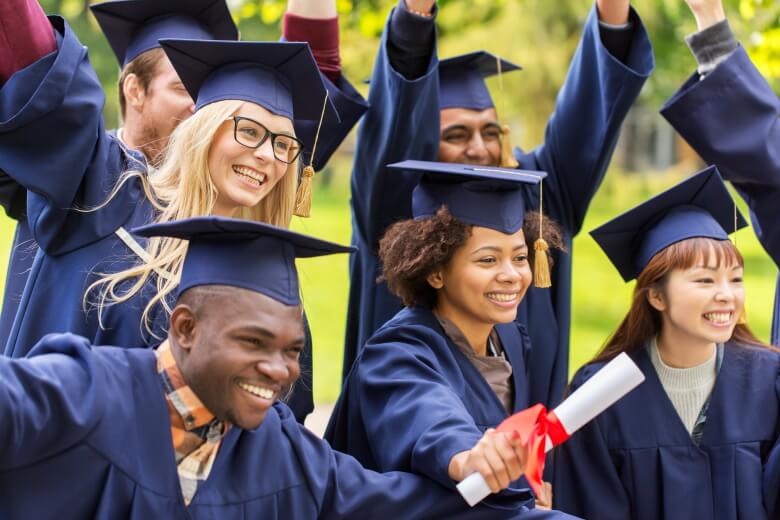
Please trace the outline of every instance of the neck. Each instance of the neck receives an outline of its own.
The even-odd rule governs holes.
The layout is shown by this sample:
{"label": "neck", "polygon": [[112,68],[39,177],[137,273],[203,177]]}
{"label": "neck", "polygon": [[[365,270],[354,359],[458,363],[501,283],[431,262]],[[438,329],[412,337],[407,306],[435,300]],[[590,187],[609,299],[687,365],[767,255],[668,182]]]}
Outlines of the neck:
{"label": "neck", "polygon": [[213,207],[210,215],[215,216],[231,218],[235,217],[237,211],[237,207],[221,204],[218,199]]}
{"label": "neck", "polygon": [[162,159],[162,150],[159,145],[157,139],[149,135],[146,130],[140,117],[128,111],[127,117],[123,125],[118,131],[121,140],[129,149],[140,151],[151,165],[158,167]]}
{"label": "neck", "polygon": [[438,305],[434,309],[435,314],[450,321],[455,324],[464,336],[475,353],[480,356],[485,356],[487,352],[487,343],[489,335],[494,325],[492,324],[479,322],[465,318],[450,307],[446,305]]}
{"label": "neck", "polygon": [[692,337],[688,335],[675,330],[671,327],[663,327],[661,333],[657,339],[657,346],[660,358],[668,366],[674,368],[691,368],[702,364],[711,358],[716,347],[716,343]]}

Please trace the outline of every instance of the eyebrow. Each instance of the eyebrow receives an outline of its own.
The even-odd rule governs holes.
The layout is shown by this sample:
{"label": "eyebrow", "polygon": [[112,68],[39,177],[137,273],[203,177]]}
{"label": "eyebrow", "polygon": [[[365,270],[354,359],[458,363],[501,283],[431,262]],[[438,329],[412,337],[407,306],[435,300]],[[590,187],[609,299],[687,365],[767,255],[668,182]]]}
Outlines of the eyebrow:
{"label": "eyebrow", "polygon": [[460,124],[455,124],[457,125],[452,125],[447,127],[442,130],[442,134],[452,131],[456,130],[460,130],[469,131],[469,129],[467,126]]}
{"label": "eyebrow", "polygon": [[[710,267],[702,265],[696,265],[698,266],[694,266],[694,268],[702,269],[706,270],[715,271],[719,269],[718,267]],[[744,266],[739,265],[735,265],[735,266],[731,268],[732,271],[745,268],[744,267]]]}
{"label": "eyebrow", "polygon": [[[503,250],[496,246],[484,246],[472,251],[472,254],[474,254],[484,250],[488,250],[493,251],[500,252]],[[527,249],[527,243],[523,243],[515,246],[512,250],[515,251],[521,249]]]}

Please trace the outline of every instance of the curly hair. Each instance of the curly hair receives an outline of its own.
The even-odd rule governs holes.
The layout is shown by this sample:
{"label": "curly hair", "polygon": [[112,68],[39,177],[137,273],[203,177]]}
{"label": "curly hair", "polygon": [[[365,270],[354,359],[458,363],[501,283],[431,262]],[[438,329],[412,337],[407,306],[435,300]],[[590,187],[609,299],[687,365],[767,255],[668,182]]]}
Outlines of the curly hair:
{"label": "curly hair", "polygon": [[[464,223],[453,216],[443,205],[434,216],[421,219],[410,219],[398,222],[388,228],[379,245],[379,255],[383,266],[382,275],[378,278],[378,282],[386,281],[390,291],[401,299],[405,306],[410,307],[421,305],[432,307],[436,304],[436,290],[428,284],[427,279],[429,275],[448,263],[457,249],[463,246],[471,235],[472,226]],[[529,248],[529,260],[533,266],[533,241],[539,238],[539,213],[534,211],[525,213],[523,229]],[[543,221],[543,233],[551,251],[555,249],[565,251],[562,233],[559,225],[550,219],[545,217]]]}

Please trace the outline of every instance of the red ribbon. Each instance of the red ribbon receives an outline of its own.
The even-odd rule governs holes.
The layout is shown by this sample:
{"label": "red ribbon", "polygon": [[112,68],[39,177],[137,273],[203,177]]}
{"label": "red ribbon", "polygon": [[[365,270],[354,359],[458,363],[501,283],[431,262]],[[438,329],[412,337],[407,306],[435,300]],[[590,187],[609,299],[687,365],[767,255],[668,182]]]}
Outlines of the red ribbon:
{"label": "red ribbon", "polygon": [[544,469],[547,437],[549,437],[554,447],[567,440],[570,436],[553,411],[548,412],[544,405],[538,404],[513,415],[504,420],[496,429],[500,432],[513,433],[519,435],[521,442],[529,447],[529,458],[526,466],[525,475],[535,494],[539,497],[542,487],[542,475]]}

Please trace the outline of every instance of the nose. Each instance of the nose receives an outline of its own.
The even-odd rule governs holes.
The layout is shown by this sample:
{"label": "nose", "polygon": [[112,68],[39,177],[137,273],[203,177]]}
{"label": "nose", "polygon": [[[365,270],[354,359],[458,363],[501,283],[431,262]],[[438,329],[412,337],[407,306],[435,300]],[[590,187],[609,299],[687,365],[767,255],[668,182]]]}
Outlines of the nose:
{"label": "nose", "polygon": [[715,296],[716,301],[723,303],[728,303],[734,301],[735,297],[734,291],[729,282],[725,280],[718,284],[717,290]]}
{"label": "nose", "polygon": [[485,142],[480,132],[476,130],[467,144],[465,155],[470,161],[485,161],[489,156],[489,151]]}
{"label": "nose", "polygon": [[497,277],[497,281],[506,284],[517,284],[522,278],[519,268],[510,261],[505,261],[500,264],[500,268]]}
{"label": "nose", "polygon": [[277,352],[257,362],[256,367],[257,371],[268,379],[276,383],[285,384],[290,377],[290,370],[286,360],[281,352]]}
{"label": "nose", "polygon": [[275,158],[273,151],[272,140],[270,135],[262,144],[255,149],[253,155],[258,159],[265,162],[272,162]]}

